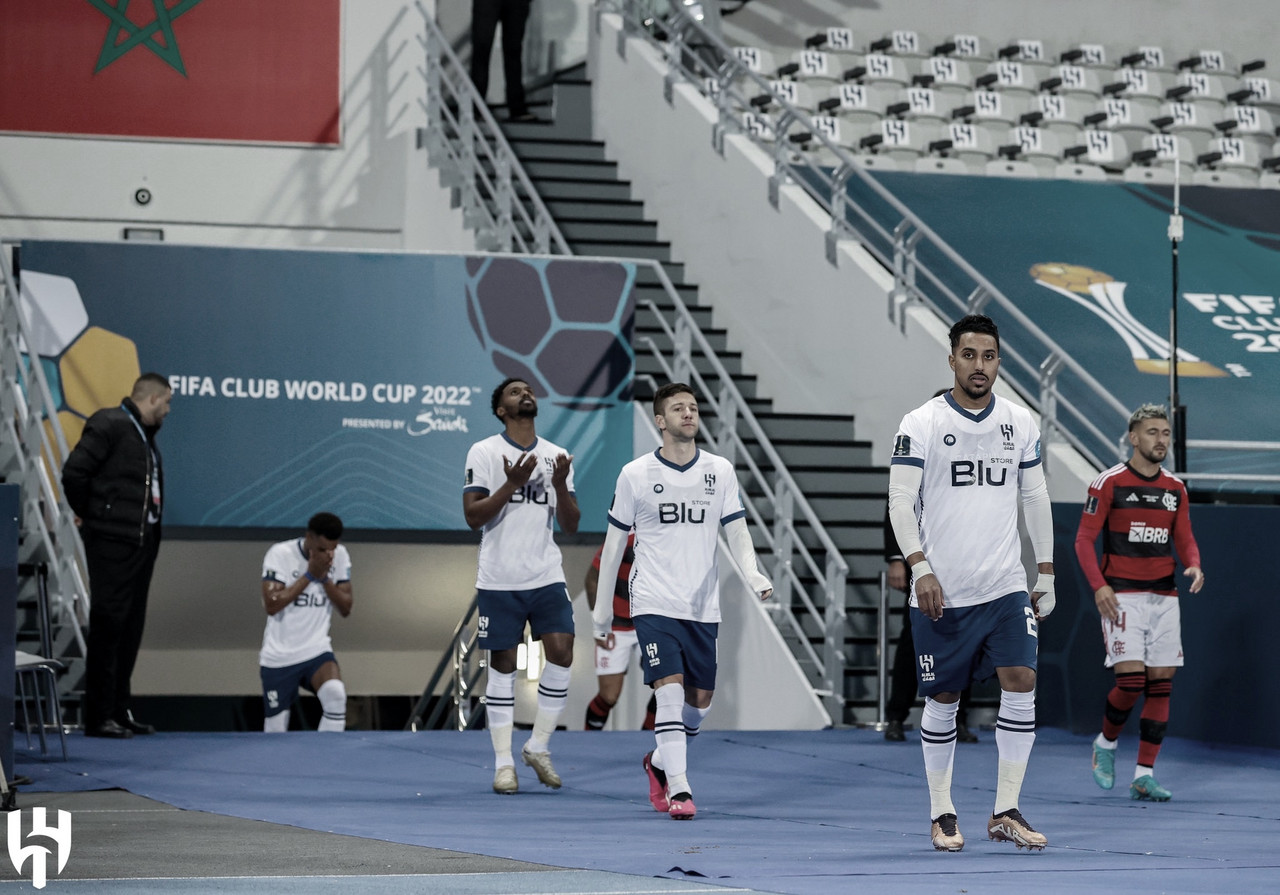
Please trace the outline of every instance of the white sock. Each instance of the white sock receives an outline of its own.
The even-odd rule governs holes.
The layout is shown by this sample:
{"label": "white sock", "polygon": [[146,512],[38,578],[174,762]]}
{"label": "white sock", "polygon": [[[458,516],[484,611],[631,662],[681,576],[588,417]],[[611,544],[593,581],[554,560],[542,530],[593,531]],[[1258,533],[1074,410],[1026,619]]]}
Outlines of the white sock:
{"label": "white sock", "polygon": [[1094,745],[1101,749],[1114,750],[1118,747],[1118,740],[1109,740],[1100,732],[1094,741]]}
{"label": "white sock", "polygon": [[1154,775],[1154,767],[1138,765],[1135,767],[1134,781],[1144,776]]}
{"label": "white sock", "polygon": [[682,719],[684,724],[686,736],[690,738],[695,737],[699,732],[701,724],[710,711],[710,706],[702,709],[684,702],[682,709]]}
{"label": "white sock", "polygon": [[[671,683],[656,689],[657,710],[655,717],[655,738],[657,745],[653,759],[661,758],[661,768],[667,775],[669,793],[687,792],[687,739],[683,717],[684,699],[683,684]],[[684,789],[676,788],[682,782]]]}
{"label": "white sock", "polygon": [[347,694],[342,680],[335,678],[324,682],[316,692],[322,708],[322,716],[317,729],[322,732],[340,732],[345,730]]}
{"label": "white sock", "polygon": [[944,814],[956,814],[951,797],[951,784],[956,738],[956,719],[959,703],[944,704],[926,696],[920,727],[922,748],[930,794],[932,820]]}
{"label": "white sock", "polygon": [[265,717],[264,722],[264,732],[287,732],[290,719],[290,709],[285,709],[274,715]]}
{"label": "white sock", "polygon": [[1018,807],[1019,796],[1035,737],[1035,692],[1012,692],[1002,690],[996,725],[996,740],[999,757],[999,767],[994,814],[999,814]]}
{"label": "white sock", "polygon": [[544,668],[539,682],[537,700],[537,710],[532,734],[524,747],[528,752],[547,752],[549,739],[555,729],[566,702],[571,673],[568,667],[547,663]]}
{"label": "white sock", "polygon": [[489,668],[485,696],[487,725],[490,733],[495,755],[495,769],[507,766],[514,767],[511,744],[514,713],[514,691],[515,673],[501,673]]}

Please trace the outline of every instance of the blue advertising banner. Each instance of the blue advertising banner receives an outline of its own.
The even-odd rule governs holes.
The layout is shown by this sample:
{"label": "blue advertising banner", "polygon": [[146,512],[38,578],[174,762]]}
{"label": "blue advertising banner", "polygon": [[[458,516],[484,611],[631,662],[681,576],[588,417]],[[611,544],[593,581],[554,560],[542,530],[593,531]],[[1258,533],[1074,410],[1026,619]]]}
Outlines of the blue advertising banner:
{"label": "blue advertising banner", "polygon": [[[1167,402],[1169,393],[1170,315],[1172,305],[1171,248],[1167,232],[1172,206],[1172,188],[1147,185],[933,175],[885,172],[875,176],[1129,408],[1148,401]],[[1251,441],[1280,441],[1280,415],[1258,411],[1274,405],[1280,393],[1280,205],[1269,190],[1191,187],[1180,190],[1186,235],[1180,246],[1178,363],[1180,400],[1188,409],[1188,438]],[[1190,451],[1189,469],[1202,472],[1275,473],[1275,454]],[[1007,341],[1018,337],[1017,326],[1000,324]],[[1113,415],[1097,407],[1093,420],[1111,420]],[[1088,408],[1088,394],[1071,395]],[[1114,432],[1117,442],[1123,434],[1122,419]]]}
{"label": "blue advertising banner", "polygon": [[273,250],[24,241],[19,252],[23,295],[35,329],[31,351],[40,357],[62,408],[59,415],[73,444],[91,412],[118,403],[142,370],[168,375],[174,389],[173,410],[160,437],[167,481],[166,524],[205,528],[297,528],[319,509],[335,512],[353,529],[466,531],[461,498],[466,451],[472,443],[502,430],[489,405],[492,391],[507,375],[527,379],[539,397],[538,433],[572,452],[583,531],[602,531],[617,472],[632,456],[634,264],[589,260],[296,250]]}

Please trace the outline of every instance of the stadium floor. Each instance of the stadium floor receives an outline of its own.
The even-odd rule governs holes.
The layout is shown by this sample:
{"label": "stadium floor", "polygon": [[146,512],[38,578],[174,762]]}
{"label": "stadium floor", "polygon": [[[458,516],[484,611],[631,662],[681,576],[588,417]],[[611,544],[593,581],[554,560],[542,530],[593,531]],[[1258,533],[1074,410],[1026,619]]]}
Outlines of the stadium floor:
{"label": "stadium floor", "polygon": [[[1157,770],[1175,798],[1163,805],[1130,801],[1123,782],[1109,793],[1095,787],[1089,769],[1089,739],[1049,728],[1039,734],[1020,805],[1027,818],[1051,840],[1048,850],[1032,853],[985,839],[997,768],[994,735],[984,731],[981,744],[958,746],[954,794],[967,847],[959,854],[937,853],[930,846],[927,796],[918,744],[889,744],[875,731],[767,732],[704,731],[693,744],[691,778],[700,812],[693,822],[674,823],[650,808],[640,757],[652,744],[651,734],[561,732],[551,741],[564,788],[549,791],[521,766],[521,793],[506,798],[491,793],[492,758],[486,733],[435,732],[164,734],[121,742],[72,737],[70,762],[40,759],[17,744],[17,773],[31,779],[18,796],[25,831],[34,806],[71,811],[74,842],[61,876],[49,865],[50,887],[77,891],[547,893],[843,892],[853,890],[894,893],[1274,892],[1280,860],[1274,846],[1280,812],[1280,752],[1169,739]],[[31,886],[29,864],[22,875],[0,860],[0,884]],[[1136,743],[1122,741],[1118,772],[1130,768]]]}

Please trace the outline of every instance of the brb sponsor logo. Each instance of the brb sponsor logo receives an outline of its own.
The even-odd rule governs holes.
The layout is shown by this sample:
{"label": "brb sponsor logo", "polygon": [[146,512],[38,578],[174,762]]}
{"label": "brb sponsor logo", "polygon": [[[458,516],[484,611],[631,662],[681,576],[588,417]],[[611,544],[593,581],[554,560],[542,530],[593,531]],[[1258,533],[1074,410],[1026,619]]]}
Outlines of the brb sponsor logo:
{"label": "brb sponsor logo", "polygon": [[56,866],[55,875],[60,874],[65,867],[72,847],[72,828],[70,811],[57,810],[57,825],[48,826],[46,808],[37,806],[31,810],[31,831],[24,837],[22,830],[24,811],[12,811],[8,817],[8,851],[15,870],[21,874],[29,860],[31,865],[29,870],[34,888],[41,889],[46,886],[48,873],[48,860],[55,853],[50,848],[39,844],[22,845],[24,839],[49,839],[56,848]]}
{"label": "brb sponsor logo", "polygon": [[1170,529],[1146,524],[1145,522],[1136,521],[1131,523],[1128,537],[1129,543],[1148,543],[1167,544],[1169,540]]}
{"label": "brb sponsor logo", "polygon": [[935,662],[934,657],[930,654],[921,654],[918,659],[921,670],[920,678],[922,682],[931,682],[936,678],[933,669]]}

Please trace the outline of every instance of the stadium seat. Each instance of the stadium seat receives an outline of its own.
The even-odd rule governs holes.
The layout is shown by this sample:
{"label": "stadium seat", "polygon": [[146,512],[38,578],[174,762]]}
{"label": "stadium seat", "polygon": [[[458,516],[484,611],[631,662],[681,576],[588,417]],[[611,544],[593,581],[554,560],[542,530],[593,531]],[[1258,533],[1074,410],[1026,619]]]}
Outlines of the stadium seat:
{"label": "stadium seat", "polygon": [[1177,66],[1180,71],[1190,72],[1202,74],[1215,81],[1225,90],[1230,91],[1239,77],[1261,69],[1266,63],[1261,60],[1253,60],[1242,63],[1231,54],[1220,50],[1199,50],[1178,61]]}
{"label": "stadium seat", "polygon": [[1018,39],[998,48],[996,52],[997,59],[1018,63],[1022,66],[1027,77],[1037,83],[1048,76],[1056,58],[1041,39]]}
{"label": "stadium seat", "polygon": [[977,73],[970,62],[964,59],[947,56],[933,56],[922,63],[922,74],[931,76],[933,80],[931,84],[932,88],[940,92],[967,94],[973,90]]}
{"label": "stadium seat", "polygon": [[1130,163],[1131,152],[1127,138],[1123,135],[1100,129],[1084,131],[1080,143],[1063,148],[1063,161],[1055,170],[1055,176],[1072,179],[1105,180],[1109,174],[1122,172]]}
{"label": "stadium seat", "polygon": [[1217,129],[1225,135],[1241,139],[1254,145],[1260,154],[1268,151],[1274,141],[1277,129],[1273,117],[1267,109],[1248,105],[1236,105],[1227,107],[1225,120],[1217,123]]}
{"label": "stadium seat", "polygon": [[1108,53],[1104,45],[1095,43],[1077,43],[1066,48],[1059,55],[1060,63],[1090,68],[1097,70],[1114,70],[1115,65],[1109,58]]}
{"label": "stadium seat", "polygon": [[759,47],[738,46],[733,49],[737,59],[743,66],[752,72],[767,78],[775,76],[778,68],[778,63],[774,53],[770,50]]}
{"label": "stadium seat", "polygon": [[1033,175],[1044,176],[1052,176],[1055,169],[1062,160],[1062,147],[1056,134],[1046,129],[1029,126],[1019,126],[1009,130],[1004,141],[998,148],[999,155],[1005,160],[1024,162],[1034,169]]}
{"label": "stadium seat", "polygon": [[1175,167],[1179,170],[1179,178],[1190,183],[1196,153],[1190,141],[1186,137],[1165,133],[1148,134],[1142,138],[1140,148],[1131,155],[1132,163],[1123,171],[1123,178],[1127,181],[1173,183]]}
{"label": "stadium seat", "polygon": [[1170,72],[1174,71],[1172,60],[1162,47],[1154,45],[1143,45],[1121,53],[1115,61],[1121,67],[1139,68],[1150,71],[1163,72]]}
{"label": "stadium seat", "polygon": [[1093,112],[1084,118],[1086,125],[1105,128],[1111,131],[1135,136],[1139,139],[1144,135],[1156,132],[1156,128],[1151,123],[1149,117],[1139,114],[1135,105],[1126,99],[1109,96],[1100,101],[1094,108]]}
{"label": "stadium seat", "polygon": [[[1241,78],[1237,83],[1234,90],[1228,91],[1228,96],[1237,96],[1236,103],[1258,106],[1273,111],[1280,111],[1280,83],[1272,79],[1259,76],[1247,76]],[[1246,90],[1250,93],[1246,96],[1241,93]]]}
{"label": "stadium seat", "polygon": [[1210,140],[1208,152],[1196,157],[1197,169],[1193,176],[1193,183],[1213,185],[1249,186],[1258,184],[1261,157],[1256,144],[1234,137],[1221,137]]}
{"label": "stadium seat", "polygon": [[1085,127],[1084,122],[1085,117],[1094,111],[1094,104],[1080,97],[1074,96],[1065,96],[1049,93],[1040,93],[1033,98],[1031,110],[1023,116],[1023,121],[1033,125],[1043,127],[1057,134],[1065,145],[1073,145]]}
{"label": "stadium seat", "polygon": [[933,48],[934,55],[942,55],[974,62],[987,62],[996,58],[995,49],[987,39],[977,35],[957,33]]}
{"label": "stadium seat", "polygon": [[[787,80],[770,80],[770,86],[775,96],[806,112],[812,113],[817,110],[819,99],[810,84]],[[758,97],[751,102],[760,106],[762,111],[769,108],[761,102],[757,103]],[[767,93],[764,98],[769,99]]]}
{"label": "stadium seat", "polygon": [[995,124],[1005,126],[996,130],[1003,137],[1004,130],[1021,122],[1022,116],[1032,111],[1030,94],[1010,94],[987,90],[976,90],[969,95],[968,101],[956,107],[953,111],[953,118],[965,120],[977,124]]}
{"label": "stadium seat", "polygon": [[987,129],[973,124],[962,122],[954,122],[947,126],[940,139],[951,144],[947,149],[949,155],[962,161],[972,169],[980,171],[984,169],[987,162],[996,158],[998,145],[991,132]]}
{"label": "stadium seat", "polygon": [[932,44],[915,30],[895,30],[868,43],[868,52],[890,55],[922,58],[932,55]]}
{"label": "stadium seat", "polygon": [[1160,114],[1151,121],[1161,132],[1183,136],[1190,140],[1197,154],[1206,151],[1209,140],[1218,135],[1217,122],[1194,103],[1188,103],[1175,101],[1163,104],[1160,109]]}
{"label": "stadium seat", "polygon": [[912,122],[898,119],[886,119],[881,122],[879,130],[859,140],[859,148],[863,151],[904,163],[913,168],[915,161],[929,152],[930,144],[939,139],[945,126],[933,124]]}
{"label": "stadium seat", "polygon": [[1141,68],[1127,67],[1116,70],[1116,81],[1103,86],[1103,95],[1127,100],[1131,104],[1134,117],[1142,119],[1152,119],[1159,116],[1161,106],[1166,100],[1167,87],[1161,74]]}
{"label": "stadium seat", "polygon": [[1222,81],[1202,72],[1184,71],[1179,73],[1171,97],[1183,102],[1195,103],[1199,110],[1211,120],[1220,120],[1223,110],[1227,104],[1227,95]]}
{"label": "stadium seat", "polygon": [[778,68],[778,73],[794,80],[808,84],[816,90],[824,90],[843,81],[845,72],[863,64],[863,57],[843,54],[837,55],[814,49],[803,49],[792,54],[788,63]]}
{"label": "stadium seat", "polygon": [[884,110],[889,103],[896,100],[899,91],[891,87],[877,87],[854,83],[845,83],[832,88],[827,98],[818,104],[818,109],[826,114],[837,116],[851,123],[859,123],[878,122],[884,115]]}
{"label": "stadium seat", "polygon": [[1029,95],[1039,91],[1040,82],[1047,76],[1048,66],[1039,72],[1024,63],[1005,59],[999,59],[988,64],[986,71],[975,79],[975,86],[1007,94],[1014,93]]}
{"label": "stadium seat", "polygon": [[945,124],[951,122],[953,110],[964,102],[964,97],[950,93],[943,93],[927,87],[908,87],[901,91],[885,108],[885,115],[923,123]]}
{"label": "stadium seat", "polygon": [[852,29],[845,27],[830,27],[809,37],[803,42],[806,48],[818,49],[831,54],[850,54],[862,57],[867,51],[866,43],[858,39]]}
{"label": "stadium seat", "polygon": [[855,80],[868,85],[892,85],[902,87],[910,85],[915,71],[905,58],[870,52],[864,59],[865,72]]}
{"label": "stadium seat", "polygon": [[1074,65],[1060,65],[1050,70],[1050,76],[1039,84],[1041,91],[1049,91],[1062,96],[1077,97],[1093,102],[1101,98],[1103,85],[1098,70]]}

